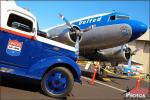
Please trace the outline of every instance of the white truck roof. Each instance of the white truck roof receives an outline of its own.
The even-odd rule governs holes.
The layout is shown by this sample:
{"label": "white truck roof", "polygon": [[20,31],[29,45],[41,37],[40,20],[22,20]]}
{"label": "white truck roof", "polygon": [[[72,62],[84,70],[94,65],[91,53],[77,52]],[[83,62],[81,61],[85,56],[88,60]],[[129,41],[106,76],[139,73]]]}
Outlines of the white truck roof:
{"label": "white truck roof", "polygon": [[[36,21],[36,17],[30,12],[25,9],[18,6],[17,6],[15,1],[1,1],[0,5],[1,7],[1,17],[0,18],[8,18],[6,16],[9,11],[13,11],[17,12],[22,13],[27,16],[33,19],[35,23]],[[1,24],[3,27],[3,23],[6,23],[2,21],[7,21],[5,19],[1,19]]]}

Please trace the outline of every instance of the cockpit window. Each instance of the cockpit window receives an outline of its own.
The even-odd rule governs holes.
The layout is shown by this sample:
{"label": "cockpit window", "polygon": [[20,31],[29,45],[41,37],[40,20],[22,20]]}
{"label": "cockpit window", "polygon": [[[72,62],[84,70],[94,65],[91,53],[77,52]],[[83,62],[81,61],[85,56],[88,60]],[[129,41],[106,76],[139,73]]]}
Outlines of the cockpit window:
{"label": "cockpit window", "polygon": [[116,18],[116,16],[114,15],[110,17],[110,20],[115,20]]}
{"label": "cockpit window", "polygon": [[117,19],[129,19],[129,16],[116,16]]}
{"label": "cockpit window", "polygon": [[120,15],[114,15],[110,16],[110,21],[121,19],[126,19],[124,20],[129,19],[129,16],[121,15]]}

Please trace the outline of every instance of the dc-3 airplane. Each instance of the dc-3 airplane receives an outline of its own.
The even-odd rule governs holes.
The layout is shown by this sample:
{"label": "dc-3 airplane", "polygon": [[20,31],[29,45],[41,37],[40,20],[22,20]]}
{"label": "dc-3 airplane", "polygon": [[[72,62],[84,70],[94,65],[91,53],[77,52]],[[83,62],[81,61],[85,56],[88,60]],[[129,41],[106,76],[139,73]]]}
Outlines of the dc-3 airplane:
{"label": "dc-3 airplane", "polygon": [[147,25],[139,21],[130,19],[129,15],[123,13],[117,12],[112,12],[108,13],[99,14],[91,16],[90,16],[75,20],[70,22],[61,14],[59,14],[65,23],[65,24],[60,25],[56,26],[43,30],[43,31],[47,33],[46,37],[50,38],[57,41],[70,45],[74,45],[76,41],[80,42],[80,58],[86,58],[92,60],[111,61],[117,61],[121,62],[124,61],[128,61],[131,55],[132,51],[131,50],[126,43],[130,42],[138,38],[145,33],[147,29]]}

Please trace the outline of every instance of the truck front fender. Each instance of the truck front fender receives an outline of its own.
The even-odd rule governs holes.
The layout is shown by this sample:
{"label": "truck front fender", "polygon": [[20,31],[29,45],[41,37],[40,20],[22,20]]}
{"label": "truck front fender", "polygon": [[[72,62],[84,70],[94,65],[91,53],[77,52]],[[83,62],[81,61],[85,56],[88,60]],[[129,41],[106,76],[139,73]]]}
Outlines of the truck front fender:
{"label": "truck front fender", "polygon": [[44,74],[48,69],[54,65],[59,64],[65,64],[69,65],[70,68],[71,66],[76,73],[76,78],[78,78],[74,80],[79,81],[80,81],[81,72],[80,69],[79,65],[74,61],[71,59],[67,57],[61,56],[56,56],[54,57],[50,57],[42,59],[34,64],[30,68],[27,74],[31,76],[29,77],[31,77],[35,79],[41,80]]}

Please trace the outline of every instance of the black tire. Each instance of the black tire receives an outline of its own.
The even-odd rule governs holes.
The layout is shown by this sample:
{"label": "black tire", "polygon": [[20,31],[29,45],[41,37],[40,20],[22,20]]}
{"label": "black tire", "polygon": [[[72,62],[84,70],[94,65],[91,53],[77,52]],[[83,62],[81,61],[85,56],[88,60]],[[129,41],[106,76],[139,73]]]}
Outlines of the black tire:
{"label": "black tire", "polygon": [[[57,98],[63,98],[67,96],[71,91],[74,85],[74,79],[72,73],[67,68],[63,67],[56,67],[46,73],[43,78],[41,82],[41,87],[44,93],[49,96]],[[48,90],[46,83],[47,85],[47,81],[48,77],[52,77],[50,76],[53,72],[54,73],[58,71],[60,72],[66,77],[64,78],[68,80],[68,83],[67,81],[65,86],[67,87],[62,91],[64,92],[60,93],[56,93],[58,94],[51,92],[52,91]],[[56,82],[56,81],[57,80],[50,82],[48,83],[52,84]],[[51,88],[51,86],[47,86],[50,87],[49,90]]]}

